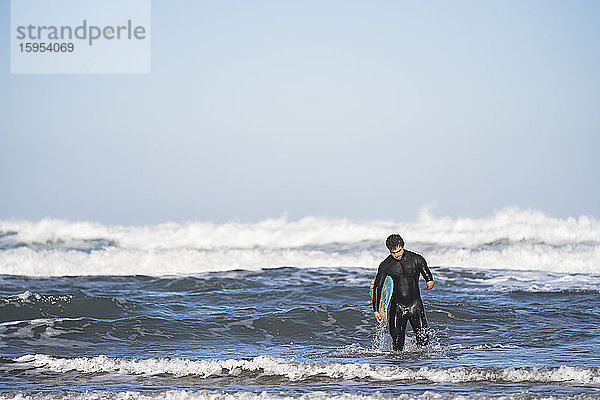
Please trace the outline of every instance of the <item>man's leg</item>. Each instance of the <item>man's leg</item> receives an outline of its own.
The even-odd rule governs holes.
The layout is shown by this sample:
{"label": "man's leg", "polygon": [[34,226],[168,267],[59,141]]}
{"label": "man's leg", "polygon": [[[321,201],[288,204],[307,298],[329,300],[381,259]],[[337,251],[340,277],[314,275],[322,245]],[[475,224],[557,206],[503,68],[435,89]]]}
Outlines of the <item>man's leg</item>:
{"label": "man's leg", "polygon": [[425,317],[424,308],[422,302],[418,301],[411,309],[411,313],[409,319],[412,329],[415,334],[416,340],[418,346],[426,346],[429,342],[429,338],[427,326],[427,322]]}
{"label": "man's leg", "polygon": [[388,318],[389,320],[389,329],[392,340],[394,350],[400,351],[404,348],[406,324],[408,320],[407,313],[403,312],[403,309],[404,308],[393,302],[390,305]]}

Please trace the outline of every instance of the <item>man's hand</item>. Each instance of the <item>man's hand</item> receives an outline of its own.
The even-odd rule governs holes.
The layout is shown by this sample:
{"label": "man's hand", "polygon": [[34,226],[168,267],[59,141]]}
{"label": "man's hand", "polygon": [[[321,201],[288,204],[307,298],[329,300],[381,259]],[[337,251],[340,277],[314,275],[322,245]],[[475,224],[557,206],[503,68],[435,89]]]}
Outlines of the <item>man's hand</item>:
{"label": "man's hand", "polygon": [[377,310],[376,312],[375,310],[374,315],[376,319],[379,324],[382,324],[383,320],[382,316],[381,315]]}
{"label": "man's hand", "polygon": [[427,284],[426,285],[427,289],[432,289],[434,286],[434,281],[429,281],[425,283]]}

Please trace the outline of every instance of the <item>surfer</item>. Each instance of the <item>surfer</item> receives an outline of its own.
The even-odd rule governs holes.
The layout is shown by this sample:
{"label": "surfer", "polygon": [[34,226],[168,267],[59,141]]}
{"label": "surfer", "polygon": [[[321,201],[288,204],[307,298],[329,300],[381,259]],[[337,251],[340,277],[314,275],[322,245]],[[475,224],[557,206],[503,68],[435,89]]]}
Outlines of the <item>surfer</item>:
{"label": "surfer", "polygon": [[393,280],[393,291],[388,312],[388,321],[390,334],[392,338],[394,350],[402,350],[404,346],[406,325],[409,320],[416,337],[417,346],[424,346],[428,344],[429,340],[425,315],[418,284],[419,274],[424,277],[427,289],[432,289],[434,285],[433,277],[422,255],[404,249],[404,242],[400,235],[392,234],[386,240],[386,246],[391,253],[379,266],[373,289],[372,303],[376,320],[381,324],[383,319],[378,310],[382,289],[386,276],[390,276]]}

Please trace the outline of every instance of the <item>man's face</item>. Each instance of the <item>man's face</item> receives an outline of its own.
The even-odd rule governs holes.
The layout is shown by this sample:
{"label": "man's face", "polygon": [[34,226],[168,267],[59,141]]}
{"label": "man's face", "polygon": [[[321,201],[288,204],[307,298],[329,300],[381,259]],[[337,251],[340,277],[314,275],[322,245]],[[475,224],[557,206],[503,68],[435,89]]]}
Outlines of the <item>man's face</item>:
{"label": "man's face", "polygon": [[404,252],[404,249],[401,247],[399,246],[394,249],[393,248],[390,252],[391,256],[397,260],[399,260],[401,259]]}

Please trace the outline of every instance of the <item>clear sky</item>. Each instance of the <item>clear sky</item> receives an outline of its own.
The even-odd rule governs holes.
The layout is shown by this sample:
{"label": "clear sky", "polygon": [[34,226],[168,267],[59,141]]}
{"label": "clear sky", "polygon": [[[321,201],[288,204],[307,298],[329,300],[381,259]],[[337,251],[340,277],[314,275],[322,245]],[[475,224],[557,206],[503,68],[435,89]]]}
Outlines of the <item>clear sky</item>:
{"label": "clear sky", "polygon": [[149,224],[168,221],[253,221],[285,215],[292,219],[310,215],[360,220],[383,219],[401,221],[414,220],[422,207],[432,207],[434,215],[480,217],[506,206],[535,209],[556,217],[600,214],[600,1],[368,1],[330,0],[274,1],[152,0],[152,73],[147,75],[10,75],[10,1],[0,1],[0,217],[37,220],[46,217],[120,224]]}

